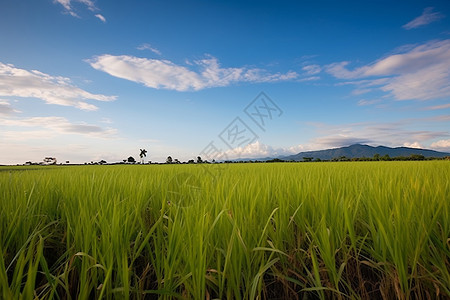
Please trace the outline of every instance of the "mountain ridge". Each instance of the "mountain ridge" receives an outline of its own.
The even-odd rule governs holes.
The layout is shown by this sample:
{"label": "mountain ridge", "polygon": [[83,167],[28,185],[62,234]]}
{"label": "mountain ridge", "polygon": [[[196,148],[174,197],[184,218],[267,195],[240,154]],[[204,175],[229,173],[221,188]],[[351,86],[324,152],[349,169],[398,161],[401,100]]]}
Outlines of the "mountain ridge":
{"label": "mountain ridge", "polygon": [[393,148],[385,146],[376,146],[376,147],[363,144],[353,144],[353,145],[336,148],[313,151],[308,151],[302,152],[292,155],[280,157],[278,158],[284,160],[303,161],[305,157],[323,160],[330,160],[344,156],[347,158],[359,158],[366,157],[371,158],[377,154],[381,156],[388,155],[391,157],[418,155],[423,155],[425,158],[432,157],[442,158],[450,155],[450,153],[443,152],[427,149],[404,147],[395,147]]}
{"label": "mountain ridge", "polygon": [[428,149],[405,147],[372,146],[363,144],[353,144],[353,145],[327,149],[311,151],[306,151],[291,155],[257,158],[245,158],[235,159],[231,161],[268,161],[276,159],[287,161],[304,161],[306,157],[310,158],[312,160],[332,160],[335,158],[340,158],[344,156],[349,159],[356,158],[373,158],[376,153],[381,156],[389,155],[390,158],[399,157],[399,156],[408,157],[412,155],[422,155],[426,158],[434,157],[435,158],[443,158],[449,156],[450,158],[450,153],[437,151]]}

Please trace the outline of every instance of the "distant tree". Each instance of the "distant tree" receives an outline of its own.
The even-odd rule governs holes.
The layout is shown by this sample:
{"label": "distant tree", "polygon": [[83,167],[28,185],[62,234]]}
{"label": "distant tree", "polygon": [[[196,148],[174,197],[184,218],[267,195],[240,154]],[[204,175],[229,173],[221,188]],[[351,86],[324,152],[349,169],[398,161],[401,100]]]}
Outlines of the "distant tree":
{"label": "distant tree", "polygon": [[314,157],[303,157],[303,160],[306,162],[311,162],[313,158]]}
{"label": "distant tree", "polygon": [[189,159],[187,163],[190,164],[194,164],[195,162],[192,158],[190,161]]}
{"label": "distant tree", "polygon": [[106,164],[108,163],[104,160],[102,160],[98,162],[100,163],[98,164],[104,165],[102,164]]}
{"label": "distant tree", "polygon": [[181,163],[178,159],[174,159],[174,163],[176,164],[180,164]]}
{"label": "distant tree", "polygon": [[314,162],[321,162],[321,159],[320,158],[316,158],[315,160],[314,158]]}
{"label": "distant tree", "polygon": [[199,155],[197,158],[197,163],[203,163],[202,159]]}
{"label": "distant tree", "polygon": [[410,156],[411,160],[424,160],[425,158],[425,156],[423,155],[417,154],[413,154]]}
{"label": "distant tree", "polygon": [[391,160],[390,156],[387,154],[385,155],[381,157],[380,156],[380,160],[384,161],[388,161]]}
{"label": "distant tree", "polygon": [[43,161],[44,161],[44,164],[51,165],[55,165],[57,163],[57,159],[52,157],[45,157]]}
{"label": "distant tree", "polygon": [[167,165],[168,164],[172,164],[173,162],[173,160],[171,156],[168,156],[166,160]]}
{"label": "distant tree", "polygon": [[129,158],[128,156],[127,162],[129,163],[133,163],[133,165],[136,161],[131,155]]}
{"label": "distant tree", "polygon": [[268,163],[279,162],[285,162],[285,161],[278,158],[275,158],[273,159],[265,161]]}

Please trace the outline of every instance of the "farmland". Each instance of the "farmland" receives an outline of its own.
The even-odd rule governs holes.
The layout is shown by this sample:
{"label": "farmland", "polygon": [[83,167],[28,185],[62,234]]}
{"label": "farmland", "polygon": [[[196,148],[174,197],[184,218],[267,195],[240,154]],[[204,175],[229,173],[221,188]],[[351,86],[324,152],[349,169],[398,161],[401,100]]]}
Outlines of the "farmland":
{"label": "farmland", "polygon": [[361,298],[450,298],[450,163],[446,161],[409,162],[285,163],[248,164],[212,165],[145,165],[22,167],[0,167],[0,299],[25,298],[53,299],[124,298],[241,299],[268,298],[272,299]]}

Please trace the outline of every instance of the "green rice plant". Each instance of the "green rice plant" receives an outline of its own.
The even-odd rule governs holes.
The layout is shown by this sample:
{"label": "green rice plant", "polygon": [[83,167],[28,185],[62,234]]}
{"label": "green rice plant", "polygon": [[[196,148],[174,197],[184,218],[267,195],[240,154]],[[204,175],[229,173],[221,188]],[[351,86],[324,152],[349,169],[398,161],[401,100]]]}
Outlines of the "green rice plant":
{"label": "green rice plant", "polygon": [[154,297],[165,299],[213,299],[312,298],[401,299],[450,297],[450,180],[449,163],[445,161],[424,161],[420,162],[369,162],[237,164],[224,165],[218,172],[215,165],[172,165],[64,166],[27,168],[17,167],[0,167],[0,297],[6,299],[37,298],[42,299],[141,298]]}

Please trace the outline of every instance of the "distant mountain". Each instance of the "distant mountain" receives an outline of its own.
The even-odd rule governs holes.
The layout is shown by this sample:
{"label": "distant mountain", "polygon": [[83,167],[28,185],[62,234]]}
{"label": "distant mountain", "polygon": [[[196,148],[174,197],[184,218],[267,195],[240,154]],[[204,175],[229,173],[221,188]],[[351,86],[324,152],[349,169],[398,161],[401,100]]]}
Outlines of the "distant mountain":
{"label": "distant mountain", "polygon": [[375,154],[379,154],[381,156],[388,155],[391,157],[417,155],[422,155],[425,157],[435,157],[440,158],[450,156],[450,153],[439,152],[433,150],[403,147],[389,148],[391,147],[381,146],[374,147],[367,145],[355,144],[350,146],[332,149],[313,151],[301,152],[297,154],[283,157],[280,159],[286,160],[303,161],[305,157],[312,157],[313,159],[330,160],[344,156],[348,158],[357,158],[368,157],[372,158]]}

